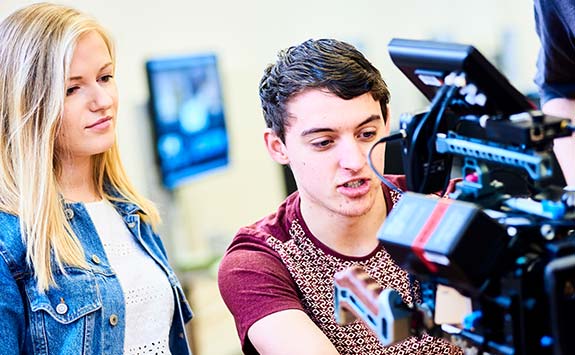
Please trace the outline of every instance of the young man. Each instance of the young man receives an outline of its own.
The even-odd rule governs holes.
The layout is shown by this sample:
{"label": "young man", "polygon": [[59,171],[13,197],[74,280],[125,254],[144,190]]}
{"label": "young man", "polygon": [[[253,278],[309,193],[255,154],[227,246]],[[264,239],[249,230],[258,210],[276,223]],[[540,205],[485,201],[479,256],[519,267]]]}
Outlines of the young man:
{"label": "young man", "polygon": [[[459,353],[458,349],[443,341],[426,336],[421,339],[411,338],[395,346],[385,348],[360,320],[343,327],[335,322],[333,293],[334,273],[358,263],[385,288],[391,287],[399,291],[407,303],[413,301],[407,274],[394,263],[388,253],[379,245],[376,234],[399,195],[382,184],[368,165],[366,156],[372,145],[389,132],[389,92],[379,72],[363,55],[350,45],[336,40],[310,40],[281,52],[276,63],[267,68],[260,84],[260,95],[267,127],[264,138],[270,157],[281,164],[290,164],[298,190],[284,201],[276,212],[249,226],[240,229],[229,248],[220,266],[219,287],[224,300],[234,315],[244,354],[440,354]],[[374,165],[380,172],[383,168],[384,148],[377,148],[373,154]],[[402,177],[390,177],[403,190],[405,183]]]}

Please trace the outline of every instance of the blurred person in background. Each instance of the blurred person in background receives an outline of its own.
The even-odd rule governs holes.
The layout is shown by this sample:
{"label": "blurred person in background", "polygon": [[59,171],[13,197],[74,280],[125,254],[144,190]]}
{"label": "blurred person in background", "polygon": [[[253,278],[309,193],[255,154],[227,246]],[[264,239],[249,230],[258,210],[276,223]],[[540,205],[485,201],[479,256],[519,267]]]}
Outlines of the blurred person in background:
{"label": "blurred person in background", "polygon": [[[575,2],[571,0],[534,0],[534,8],[536,31],[539,37],[541,46],[537,62],[537,70],[535,81],[539,88],[542,111],[547,114],[570,119],[575,125]],[[575,186],[575,136],[555,140],[554,149],[557,159],[562,169],[567,185]]]}

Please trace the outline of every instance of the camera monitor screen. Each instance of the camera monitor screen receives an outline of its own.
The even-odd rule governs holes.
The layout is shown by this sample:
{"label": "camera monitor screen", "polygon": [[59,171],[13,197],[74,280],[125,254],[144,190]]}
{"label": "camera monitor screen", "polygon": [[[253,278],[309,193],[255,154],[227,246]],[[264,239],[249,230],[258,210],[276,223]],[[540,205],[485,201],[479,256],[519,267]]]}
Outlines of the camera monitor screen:
{"label": "camera monitor screen", "polygon": [[228,140],[220,82],[216,56],[212,54],[203,54],[168,58],[154,58],[147,61],[146,66],[149,87],[156,156],[159,164],[163,185],[170,190],[194,177],[229,165]]}
{"label": "camera monitor screen", "polygon": [[389,43],[388,48],[392,61],[428,99],[432,100],[436,92],[443,83],[446,76],[453,72],[465,74],[468,83],[473,83],[486,98],[485,104],[480,107],[476,105],[469,105],[463,101],[458,105],[452,105],[451,109],[457,113],[480,114],[512,114],[535,109],[528,99],[510,84],[508,80],[473,46],[461,44],[419,40],[399,39],[395,38]]}

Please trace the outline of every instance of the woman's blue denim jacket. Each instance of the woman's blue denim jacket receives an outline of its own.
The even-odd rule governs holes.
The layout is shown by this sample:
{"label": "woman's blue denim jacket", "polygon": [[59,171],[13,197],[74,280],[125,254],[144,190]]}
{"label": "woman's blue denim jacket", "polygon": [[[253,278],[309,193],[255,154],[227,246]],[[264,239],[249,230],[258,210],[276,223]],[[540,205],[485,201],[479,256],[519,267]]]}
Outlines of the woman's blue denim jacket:
{"label": "woman's blue denim jacket", "polygon": [[[65,212],[84,249],[89,270],[72,267],[66,268],[67,277],[58,270],[54,271],[57,287],[51,287],[44,293],[38,292],[35,279],[25,260],[26,250],[21,235],[18,217],[0,211],[0,354],[122,354],[124,344],[125,310],[123,294],[117,276],[111,268],[98,235],[82,202],[65,205]],[[186,300],[180,284],[168,263],[165,250],[161,241],[148,224],[141,222],[135,205],[126,203],[113,203],[131,232],[145,250],[164,270],[172,287],[175,306],[169,341],[171,354],[190,354],[184,324],[192,318],[191,310]]]}

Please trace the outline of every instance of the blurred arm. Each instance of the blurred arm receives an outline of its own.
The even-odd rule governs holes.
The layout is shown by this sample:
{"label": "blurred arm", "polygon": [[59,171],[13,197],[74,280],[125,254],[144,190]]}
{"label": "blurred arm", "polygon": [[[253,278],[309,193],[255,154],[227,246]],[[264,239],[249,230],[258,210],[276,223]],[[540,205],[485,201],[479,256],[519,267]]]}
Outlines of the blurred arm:
{"label": "blurred arm", "polygon": [[[554,151],[563,172],[567,185],[575,186],[575,136],[557,139],[554,141]],[[555,98],[546,102],[542,107],[542,111],[546,114],[561,117],[570,118],[575,125],[575,99],[563,98]]]}

